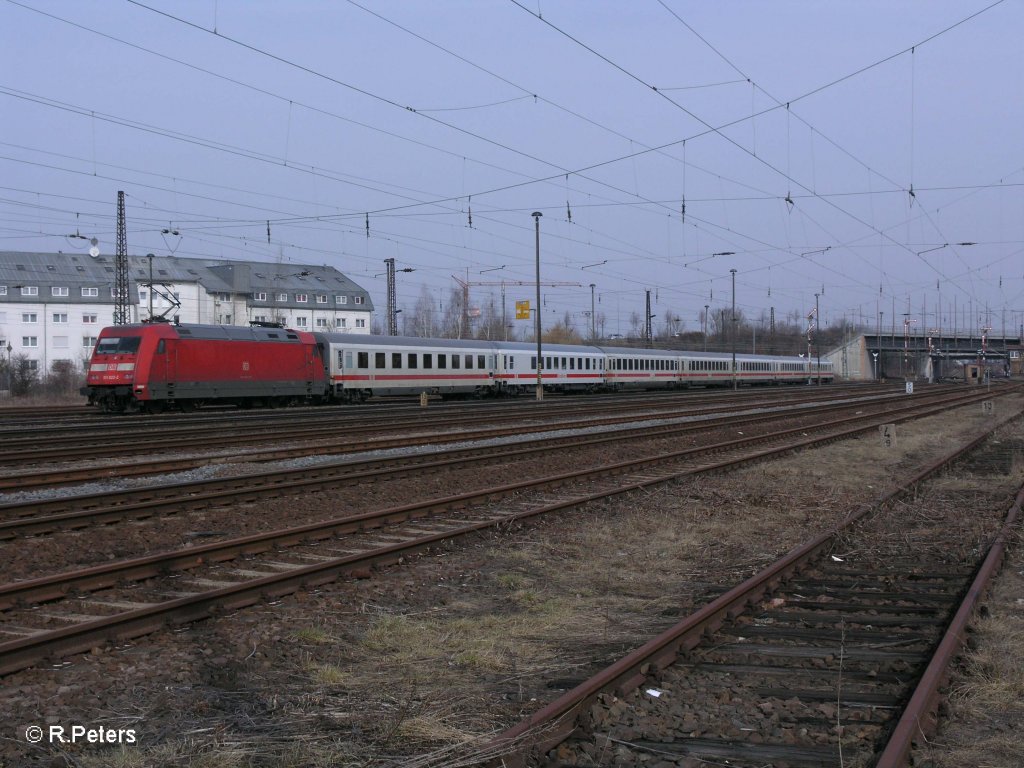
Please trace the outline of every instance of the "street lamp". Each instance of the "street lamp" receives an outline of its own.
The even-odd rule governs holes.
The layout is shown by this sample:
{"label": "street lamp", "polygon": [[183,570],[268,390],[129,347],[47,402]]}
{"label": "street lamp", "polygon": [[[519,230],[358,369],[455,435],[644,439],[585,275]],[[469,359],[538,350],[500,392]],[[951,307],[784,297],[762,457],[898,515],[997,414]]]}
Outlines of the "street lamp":
{"label": "street lamp", "polygon": [[543,213],[536,211],[531,214],[535,220],[535,241],[536,245],[535,252],[536,299],[535,318],[536,352],[537,357],[536,376],[536,401],[543,401],[542,362],[541,317],[540,309],[541,305],[540,258],[540,239],[539,220]]}
{"label": "street lamp", "polygon": [[733,387],[734,391],[738,389],[738,383],[736,363],[736,324],[735,293],[735,275],[737,270],[734,268],[730,270],[732,282],[732,316],[731,329],[732,367]]}

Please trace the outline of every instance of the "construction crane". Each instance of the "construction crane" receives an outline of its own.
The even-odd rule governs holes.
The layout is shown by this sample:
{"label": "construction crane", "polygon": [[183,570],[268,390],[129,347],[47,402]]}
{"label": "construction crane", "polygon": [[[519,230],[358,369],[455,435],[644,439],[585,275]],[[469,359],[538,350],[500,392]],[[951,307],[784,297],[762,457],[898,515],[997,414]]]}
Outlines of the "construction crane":
{"label": "construction crane", "polygon": [[[529,286],[533,287],[539,285],[534,281],[467,281],[452,274],[452,278],[461,287],[463,295],[463,306],[462,321],[460,325],[460,338],[464,338],[466,334],[466,329],[469,307],[469,290],[471,286],[501,286],[502,319],[505,341],[508,341],[508,326],[506,316],[506,286]],[[541,282],[539,286],[550,287],[582,287],[582,284],[575,282],[565,282],[556,281],[552,282]],[[536,311],[541,310],[537,306]]]}

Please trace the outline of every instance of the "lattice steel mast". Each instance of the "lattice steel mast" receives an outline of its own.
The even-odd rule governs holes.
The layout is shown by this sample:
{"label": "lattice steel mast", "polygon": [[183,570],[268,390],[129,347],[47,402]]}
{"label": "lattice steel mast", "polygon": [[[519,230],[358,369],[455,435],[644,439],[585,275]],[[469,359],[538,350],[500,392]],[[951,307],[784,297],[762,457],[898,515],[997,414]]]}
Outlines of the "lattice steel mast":
{"label": "lattice steel mast", "polygon": [[118,191],[117,206],[117,227],[115,261],[114,314],[113,319],[114,325],[122,325],[131,323],[131,311],[128,293],[128,271],[124,191]]}

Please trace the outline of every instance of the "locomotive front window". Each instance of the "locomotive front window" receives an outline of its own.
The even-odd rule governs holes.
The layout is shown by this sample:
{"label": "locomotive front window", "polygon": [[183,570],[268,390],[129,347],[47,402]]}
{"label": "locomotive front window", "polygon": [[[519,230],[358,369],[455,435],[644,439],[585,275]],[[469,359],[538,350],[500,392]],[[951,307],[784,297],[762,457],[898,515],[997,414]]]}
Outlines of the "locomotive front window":
{"label": "locomotive front window", "polygon": [[137,352],[141,341],[141,337],[107,337],[100,340],[96,348],[96,354],[132,354]]}

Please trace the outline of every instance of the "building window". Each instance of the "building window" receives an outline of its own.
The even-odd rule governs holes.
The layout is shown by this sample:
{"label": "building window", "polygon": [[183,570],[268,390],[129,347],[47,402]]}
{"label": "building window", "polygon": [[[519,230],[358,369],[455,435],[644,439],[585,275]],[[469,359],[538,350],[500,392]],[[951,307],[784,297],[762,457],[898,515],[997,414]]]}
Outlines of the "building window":
{"label": "building window", "polygon": [[347,321],[345,318],[341,318],[338,322],[338,327],[344,328],[347,327]]}
{"label": "building window", "polygon": [[308,299],[307,294],[295,294],[295,301],[298,303],[307,303]]}
{"label": "building window", "polygon": [[21,296],[38,296],[38,286],[21,286]]}
{"label": "building window", "polygon": [[51,288],[51,295],[59,297],[65,297],[69,296],[69,287],[59,287],[55,286]]}
{"label": "building window", "polygon": [[68,321],[68,317],[67,313],[52,313],[52,319],[53,323],[62,324],[66,324]]}
{"label": "building window", "polygon": [[342,305],[348,304],[347,303],[347,296],[341,295],[335,297],[336,303]]}
{"label": "building window", "polygon": [[34,336],[26,336],[22,338],[22,347],[29,347],[34,348],[38,346],[38,337]]}
{"label": "building window", "polygon": [[327,304],[328,300],[328,299],[327,295],[317,295],[316,298],[316,302],[319,304]]}
{"label": "building window", "polygon": [[355,327],[363,328],[366,327],[366,323],[365,319],[356,319],[355,322]]}
{"label": "building window", "polygon": [[146,290],[139,289],[139,295],[140,301],[146,301],[148,298],[148,294]]}
{"label": "building window", "polygon": [[254,317],[255,322],[267,322],[267,317],[264,315],[258,315]]}
{"label": "building window", "polygon": [[354,299],[354,303],[358,305],[364,304],[363,303],[363,297],[361,296],[355,296]]}
{"label": "building window", "polygon": [[37,313],[22,313],[22,323],[29,323],[33,324],[37,322]]}
{"label": "building window", "polygon": [[326,318],[316,318],[316,327],[320,329],[325,329],[329,327],[329,320]]}
{"label": "building window", "polygon": [[83,342],[82,344],[83,348],[91,349],[96,346],[97,340],[97,336],[83,336]]}
{"label": "building window", "polygon": [[296,324],[298,327],[305,328],[307,325],[307,318],[304,316],[297,316],[296,319]]}
{"label": "building window", "polygon": [[81,287],[81,295],[84,297],[98,297],[98,288],[94,287]]}
{"label": "building window", "polygon": [[276,300],[280,302],[284,302],[288,300],[288,296],[287,293],[280,293],[276,294]]}
{"label": "building window", "polygon": [[267,293],[263,292],[258,292],[254,294],[254,300],[259,301],[267,301]]}
{"label": "building window", "polygon": [[5,296],[7,295],[7,286],[5,285],[0,285],[0,295]]}

